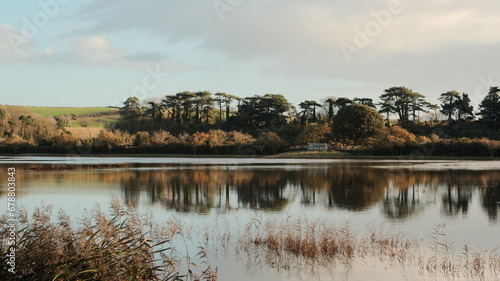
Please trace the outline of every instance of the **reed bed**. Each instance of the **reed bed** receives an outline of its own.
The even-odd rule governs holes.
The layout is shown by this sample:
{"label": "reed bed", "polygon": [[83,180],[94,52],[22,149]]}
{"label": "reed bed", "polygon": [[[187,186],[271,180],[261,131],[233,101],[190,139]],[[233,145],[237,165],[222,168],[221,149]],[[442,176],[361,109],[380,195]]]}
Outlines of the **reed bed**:
{"label": "reed bed", "polygon": [[[16,274],[8,272],[9,265],[5,264],[6,256],[10,249],[6,242],[10,233],[6,228],[6,215],[1,216],[0,241],[2,256],[2,261],[0,265],[0,280],[194,280],[217,280],[217,270],[213,270],[207,262],[205,269],[199,269],[188,260],[187,264],[174,246],[174,242],[180,235],[185,240],[185,235],[177,220],[173,220],[163,225],[156,225],[151,214],[141,215],[131,207],[123,205],[118,198],[112,199],[109,215],[105,213],[97,206],[79,221],[79,227],[73,228],[70,218],[60,209],[56,221],[51,220],[52,214],[52,206],[43,206],[35,209],[31,217],[24,211],[19,213],[16,250]],[[200,250],[201,260],[207,256]]]}
{"label": "reed bed", "polygon": [[[472,251],[467,244],[458,254],[446,231],[445,225],[435,225],[425,243],[392,228],[369,227],[359,232],[354,231],[348,223],[337,226],[325,220],[311,221],[304,217],[290,217],[280,220],[255,217],[241,227],[238,220],[215,221],[193,228],[174,217],[163,224],[156,224],[151,213],[140,214],[131,207],[124,205],[118,198],[113,198],[107,215],[97,206],[78,221],[78,227],[74,227],[68,216],[60,209],[56,220],[52,221],[52,207],[48,206],[37,207],[30,217],[25,210],[19,216],[16,249],[16,275],[9,273],[5,258],[9,250],[5,215],[0,218],[0,243],[3,257],[0,267],[0,280],[194,280],[217,281],[217,268],[212,268],[209,262],[209,256],[220,252],[234,254],[237,259],[244,257],[249,270],[264,266],[300,274],[334,268],[349,271],[359,265],[368,265],[379,262],[383,264],[412,270],[417,274],[437,279],[443,277],[458,280],[497,280],[500,275],[500,254],[498,249],[487,251]],[[201,267],[192,262],[189,253],[196,244],[200,245],[194,259]]]}
{"label": "reed bed", "polygon": [[299,271],[314,268],[326,268],[339,264],[351,270],[353,264],[360,261],[368,265],[372,261],[389,262],[394,265],[404,268],[414,268],[423,276],[443,276],[447,278],[485,280],[498,277],[500,273],[500,256],[497,249],[490,251],[478,251],[472,252],[465,244],[462,253],[454,253],[454,247],[446,233],[444,225],[437,225],[429,235],[429,245],[422,245],[420,240],[409,237],[398,231],[370,228],[360,233],[354,232],[348,224],[338,227],[325,221],[310,222],[306,218],[290,219],[280,221],[272,219],[264,221],[260,218],[254,218],[244,229],[239,236],[237,253],[246,253],[250,264],[255,265],[255,261],[263,261],[266,265],[279,270],[295,270]]}

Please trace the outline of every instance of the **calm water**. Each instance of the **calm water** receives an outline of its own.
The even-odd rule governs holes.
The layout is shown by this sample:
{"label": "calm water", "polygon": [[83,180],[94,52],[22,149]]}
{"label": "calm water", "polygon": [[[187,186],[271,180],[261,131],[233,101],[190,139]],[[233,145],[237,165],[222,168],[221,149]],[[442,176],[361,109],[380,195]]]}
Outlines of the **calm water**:
{"label": "calm water", "polygon": [[[305,160],[251,159],[143,158],[107,157],[72,158],[68,157],[0,157],[0,202],[0,212],[6,212],[6,176],[8,166],[17,168],[17,203],[26,206],[30,212],[43,202],[65,210],[73,218],[78,218],[97,203],[106,209],[112,196],[117,195],[140,210],[152,210],[158,221],[174,216],[185,222],[201,228],[208,223],[223,221],[236,227],[255,217],[286,219],[292,217],[303,217],[309,220],[327,220],[340,225],[348,223],[355,230],[361,232],[369,226],[382,225],[388,229],[396,229],[424,241],[437,224],[446,224],[446,232],[458,250],[467,242],[474,249],[489,250],[500,246],[500,161],[417,161]],[[264,266],[249,268],[245,262],[230,256],[218,256],[211,261],[218,267],[220,280],[272,280],[310,279]],[[386,279],[388,270],[362,267],[358,270],[323,273],[314,278],[318,280],[330,280],[340,278],[345,280]],[[426,280],[416,274],[414,279],[408,277],[408,271],[402,274],[410,280]]]}

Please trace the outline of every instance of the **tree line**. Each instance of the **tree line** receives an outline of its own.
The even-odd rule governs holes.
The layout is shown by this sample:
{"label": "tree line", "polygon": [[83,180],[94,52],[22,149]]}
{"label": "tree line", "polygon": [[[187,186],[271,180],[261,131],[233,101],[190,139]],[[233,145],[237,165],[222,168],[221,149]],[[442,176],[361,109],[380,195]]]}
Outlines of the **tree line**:
{"label": "tree line", "polygon": [[[243,98],[222,92],[213,94],[207,91],[192,92],[186,91],[143,102],[136,97],[129,97],[119,110],[120,119],[100,134],[89,139],[77,139],[65,128],[67,124],[60,118],[51,119],[8,113],[0,108],[0,147],[15,146],[14,151],[20,151],[18,147],[36,147],[103,147],[94,151],[113,153],[124,153],[137,150],[129,147],[140,147],[141,152],[224,154],[272,154],[296,148],[311,142],[329,143],[334,147],[343,149],[350,145],[372,148],[390,146],[380,150],[390,154],[406,153],[405,146],[440,142],[446,147],[453,144],[441,140],[460,138],[500,140],[500,87],[491,87],[475,111],[468,94],[451,91],[440,94],[440,104],[431,104],[425,96],[406,87],[401,86],[384,89],[377,104],[370,98],[327,97],[319,101],[306,99],[295,106],[282,94],[271,94],[257,95]],[[497,147],[485,140],[479,141],[479,146]],[[467,145],[460,148],[460,154],[467,150]],[[421,119],[423,113],[428,113],[425,120]],[[145,149],[149,145],[159,149]]]}
{"label": "tree line", "polygon": [[500,124],[500,87],[492,87],[479,105],[479,110],[475,112],[468,94],[458,92],[454,90],[442,93],[439,98],[440,104],[434,104],[426,100],[425,96],[406,87],[401,86],[385,89],[380,96],[380,102],[375,104],[371,98],[356,98],[352,100],[345,97],[326,97],[319,102],[314,100],[304,100],[296,107],[289,102],[283,94],[268,94],[242,98],[229,94],[219,92],[213,95],[209,91],[191,92],[186,91],[171,95],[167,95],[160,101],[151,101],[143,105],[137,97],[131,97],[126,100],[120,111],[123,120],[139,119],[144,117],[157,124],[164,122],[171,124],[203,124],[208,126],[215,124],[221,125],[226,124],[245,130],[290,124],[306,125],[312,123],[325,123],[332,122],[335,115],[339,110],[349,105],[362,104],[378,110],[385,118],[387,127],[391,125],[391,116],[397,116],[397,122],[401,124],[410,122],[420,123],[422,113],[431,113],[435,122],[439,121],[439,112],[447,117],[447,123],[477,120],[475,116],[481,116],[478,120],[492,128],[498,128]]}

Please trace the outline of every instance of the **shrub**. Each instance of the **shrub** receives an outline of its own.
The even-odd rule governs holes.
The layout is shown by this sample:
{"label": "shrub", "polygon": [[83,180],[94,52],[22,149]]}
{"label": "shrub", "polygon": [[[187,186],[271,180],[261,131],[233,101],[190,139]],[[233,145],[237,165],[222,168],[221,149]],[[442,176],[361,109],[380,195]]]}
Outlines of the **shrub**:
{"label": "shrub", "polygon": [[331,128],[329,124],[324,124],[320,125],[313,123],[305,126],[301,132],[298,136],[296,140],[297,144],[318,143],[320,143],[327,142],[329,137],[331,133]]}
{"label": "shrub", "polygon": [[147,145],[150,144],[150,136],[148,132],[147,132],[141,131],[143,132],[138,132],[135,136],[133,144],[135,146]]}
{"label": "shrub", "polygon": [[413,145],[417,143],[417,139],[415,135],[402,128],[399,126],[392,126],[392,127],[380,129],[373,138],[373,145],[377,146],[398,147],[403,147],[407,145]]}
{"label": "shrub", "polygon": [[151,144],[156,145],[160,145],[169,144],[174,142],[177,140],[172,134],[168,132],[163,130],[153,132],[150,136],[150,140]]}
{"label": "shrub", "polygon": [[120,131],[116,134],[110,131],[104,130],[99,134],[98,139],[99,143],[103,146],[108,147],[108,151],[109,150],[113,147],[115,147],[123,144],[123,140],[120,136]]}
{"label": "shrub", "polygon": [[236,131],[232,131],[227,134],[227,144],[230,145],[239,145],[250,144],[256,141],[255,140],[250,134],[248,134],[243,133]]}
{"label": "shrub", "polygon": [[77,139],[71,135],[66,133],[60,133],[60,134],[54,137],[53,138],[52,140],[53,146],[64,147],[72,147],[77,145],[78,141],[78,139]]}
{"label": "shrub", "polygon": [[374,135],[376,132],[384,127],[384,121],[381,115],[376,110],[365,105],[357,104],[342,107],[333,119],[333,134],[338,140],[349,143],[351,142],[355,144],[363,144],[365,140]]}
{"label": "shrub", "polygon": [[259,147],[260,149],[262,154],[264,154],[265,150],[269,150],[273,153],[271,154],[276,154],[278,151],[283,149],[287,144],[287,143],[280,138],[276,133],[272,132],[263,132],[259,137],[257,141],[260,145]]}

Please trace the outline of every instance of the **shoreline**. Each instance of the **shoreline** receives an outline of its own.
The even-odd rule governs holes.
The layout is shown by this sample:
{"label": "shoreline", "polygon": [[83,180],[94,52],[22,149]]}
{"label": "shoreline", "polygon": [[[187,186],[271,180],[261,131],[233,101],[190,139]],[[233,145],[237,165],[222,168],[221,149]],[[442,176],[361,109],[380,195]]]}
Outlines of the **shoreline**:
{"label": "shoreline", "polygon": [[186,158],[209,159],[243,159],[247,158],[262,159],[318,159],[347,160],[405,160],[409,161],[418,160],[458,160],[496,161],[500,160],[498,157],[474,156],[422,156],[400,155],[395,156],[385,155],[352,155],[336,151],[325,152],[311,151],[294,151],[292,152],[287,152],[274,155],[229,155],[191,154],[162,154],[154,153],[150,154],[146,153],[128,154],[68,154],[46,153],[6,154],[0,154],[0,157],[87,157],[98,157],[107,158],[111,157],[150,158]]}

